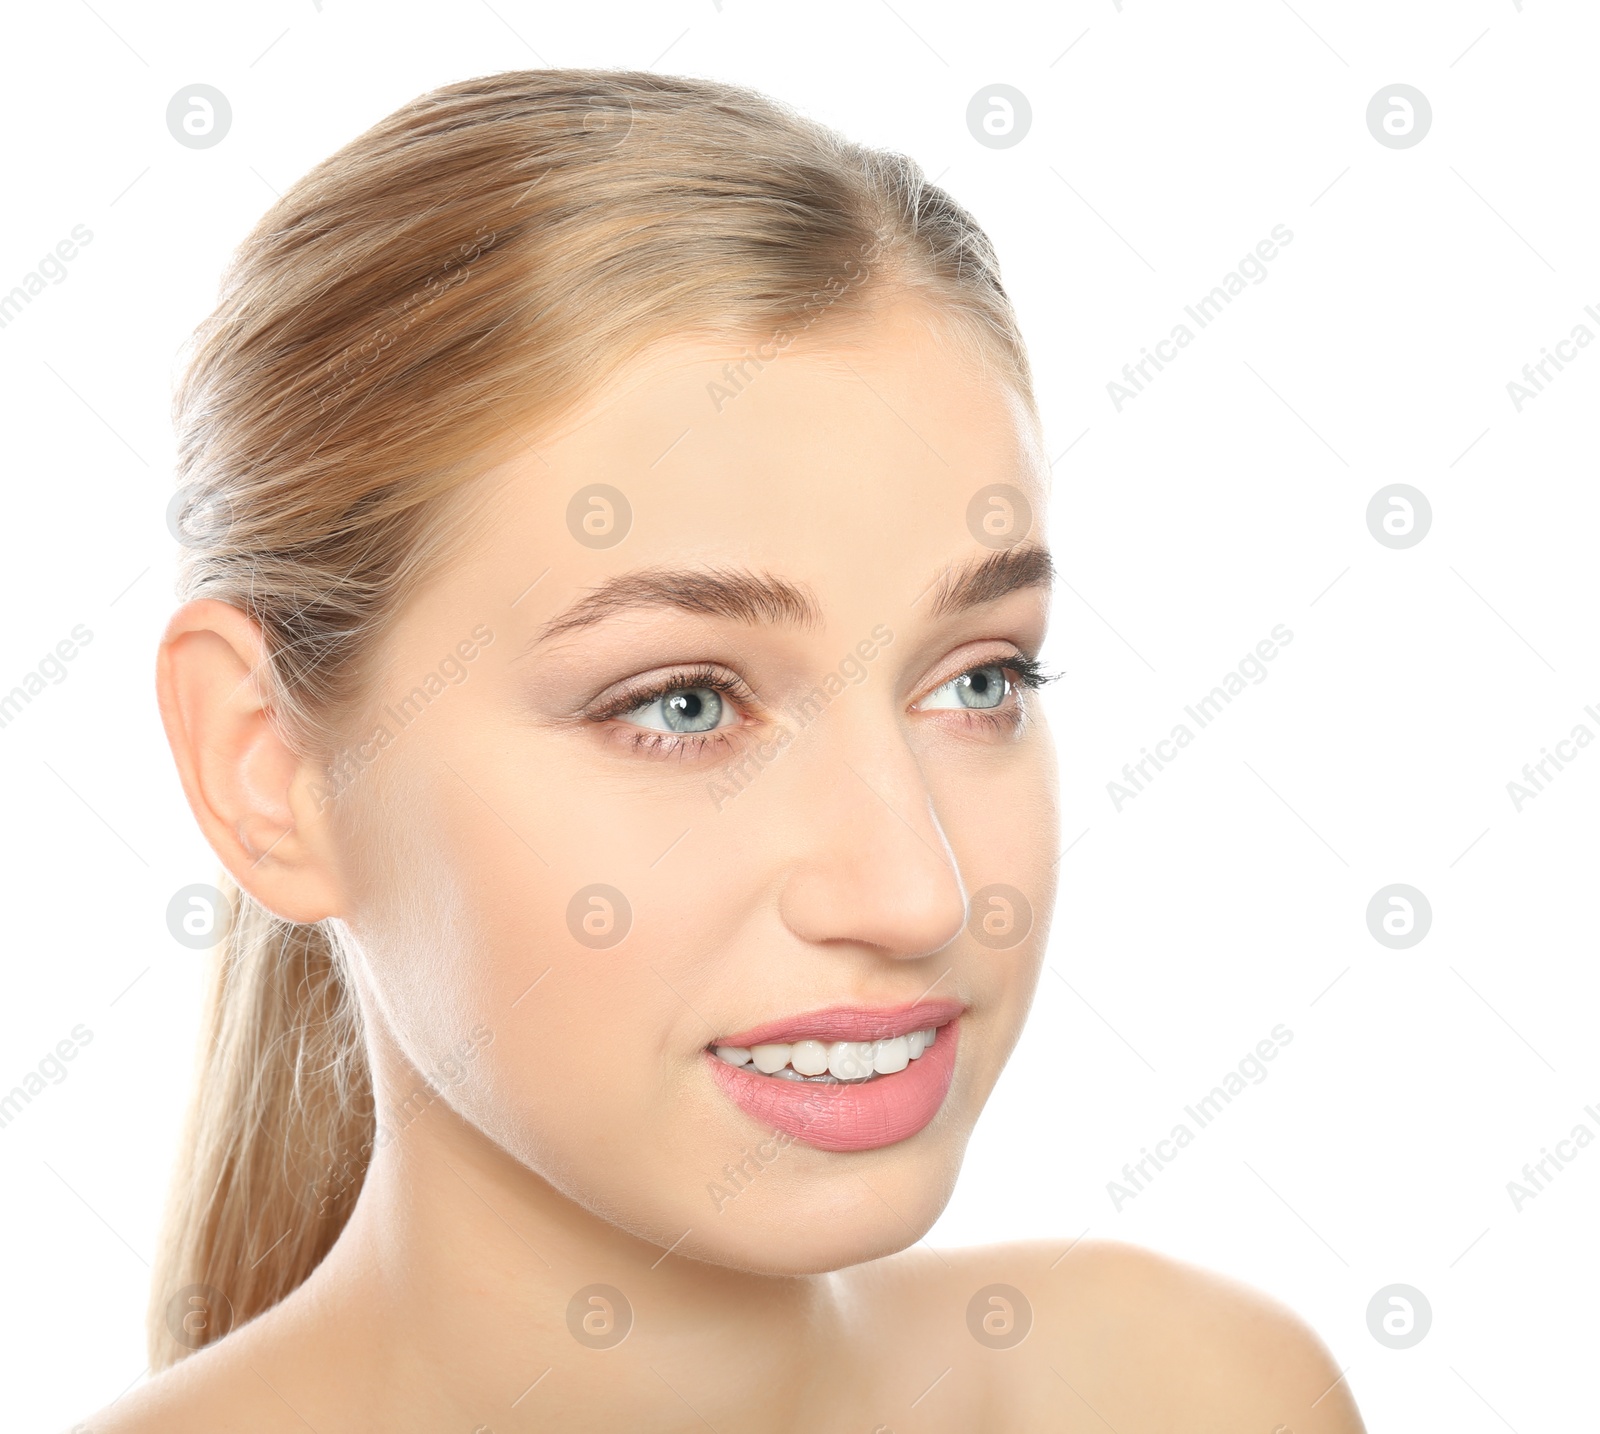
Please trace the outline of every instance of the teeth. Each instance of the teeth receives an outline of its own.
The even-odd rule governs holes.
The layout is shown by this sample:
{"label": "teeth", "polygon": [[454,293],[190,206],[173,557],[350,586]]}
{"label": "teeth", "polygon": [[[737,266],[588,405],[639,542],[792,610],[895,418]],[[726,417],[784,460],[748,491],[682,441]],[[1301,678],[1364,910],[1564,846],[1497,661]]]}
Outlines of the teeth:
{"label": "teeth", "polygon": [[875,1043],[866,1042],[836,1041],[828,1049],[828,1072],[841,1080],[864,1079],[873,1073]]}
{"label": "teeth", "polygon": [[760,1044],[752,1047],[750,1053],[756,1069],[765,1074],[772,1074],[789,1064],[791,1050],[791,1046],[787,1044]]}
{"label": "teeth", "polygon": [[911,1057],[909,1040],[905,1035],[877,1042],[873,1057],[873,1071],[882,1074],[898,1072],[907,1066]]}
{"label": "teeth", "polygon": [[803,1076],[818,1076],[829,1070],[829,1047],[819,1040],[803,1040],[793,1044],[790,1051],[788,1062],[796,1072]]}
{"label": "teeth", "polygon": [[722,1045],[714,1048],[715,1055],[724,1062],[737,1067],[752,1066],[757,1072],[785,1079],[824,1082],[859,1081],[902,1071],[934,1043],[937,1028],[929,1028],[906,1035],[866,1042],[805,1039],[791,1043],[765,1043],[748,1048]]}

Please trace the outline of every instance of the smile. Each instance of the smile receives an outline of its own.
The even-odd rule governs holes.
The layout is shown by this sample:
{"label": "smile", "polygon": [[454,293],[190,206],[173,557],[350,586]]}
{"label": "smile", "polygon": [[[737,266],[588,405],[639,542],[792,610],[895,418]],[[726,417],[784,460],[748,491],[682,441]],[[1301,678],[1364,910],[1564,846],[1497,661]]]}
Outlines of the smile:
{"label": "smile", "polygon": [[876,1009],[838,1007],[771,1023],[715,1041],[702,1053],[710,1076],[735,1105],[768,1130],[782,1131],[815,1148],[842,1152],[875,1149],[907,1139],[928,1126],[942,1106],[953,1081],[963,1002],[940,1000]]}
{"label": "smile", "polygon": [[935,1043],[938,1027],[930,1027],[873,1042],[841,1041],[826,1042],[815,1038],[789,1043],[765,1043],[750,1048],[718,1045],[712,1053],[728,1065],[752,1069],[764,1075],[791,1080],[830,1083],[868,1080],[902,1071]]}

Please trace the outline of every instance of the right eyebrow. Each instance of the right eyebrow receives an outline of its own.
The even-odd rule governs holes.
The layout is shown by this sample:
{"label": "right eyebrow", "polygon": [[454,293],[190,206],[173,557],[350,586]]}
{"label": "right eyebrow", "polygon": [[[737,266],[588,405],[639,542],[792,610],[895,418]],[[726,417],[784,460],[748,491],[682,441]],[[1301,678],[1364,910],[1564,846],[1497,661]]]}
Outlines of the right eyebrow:
{"label": "right eyebrow", "polygon": [[1037,587],[1050,588],[1056,575],[1050,554],[1042,545],[1028,543],[994,553],[959,570],[947,570],[938,581],[931,611],[934,616],[943,616],[994,600],[1016,590]]}

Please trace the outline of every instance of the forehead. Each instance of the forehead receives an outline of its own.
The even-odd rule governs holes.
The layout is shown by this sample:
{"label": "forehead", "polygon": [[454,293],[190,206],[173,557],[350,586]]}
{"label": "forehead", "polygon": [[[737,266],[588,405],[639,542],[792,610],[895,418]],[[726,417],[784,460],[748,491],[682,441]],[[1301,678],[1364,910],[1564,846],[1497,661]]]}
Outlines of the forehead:
{"label": "forehead", "polygon": [[498,473],[509,491],[502,533],[508,543],[550,567],[555,588],[662,561],[736,562],[769,568],[815,584],[862,579],[865,570],[921,572],[937,561],[984,555],[995,547],[980,519],[1017,494],[1039,542],[1048,472],[1032,411],[998,367],[946,334],[911,305],[902,304],[848,330],[746,339],[685,339],[661,345],[621,373],[553,432],[534,436]]}

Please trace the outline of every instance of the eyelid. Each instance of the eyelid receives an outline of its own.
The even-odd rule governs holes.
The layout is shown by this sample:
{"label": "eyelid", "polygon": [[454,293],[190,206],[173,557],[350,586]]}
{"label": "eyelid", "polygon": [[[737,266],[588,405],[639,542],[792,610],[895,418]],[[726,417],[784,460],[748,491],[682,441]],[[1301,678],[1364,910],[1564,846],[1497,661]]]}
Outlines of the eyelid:
{"label": "eyelid", "polygon": [[658,674],[626,680],[611,700],[596,699],[579,714],[588,721],[600,723],[622,717],[674,691],[698,687],[708,688],[732,700],[743,716],[743,709],[756,705],[755,694],[744,680],[731,671],[707,664],[695,664],[676,669],[665,669]]}
{"label": "eyelid", "polygon": [[1031,690],[1055,679],[1059,674],[1046,672],[1035,658],[1031,658],[1013,645],[1010,652],[981,657],[963,664],[926,688],[911,706],[916,709],[929,698],[963,676],[986,667],[998,667],[1006,670],[1011,686]]}

